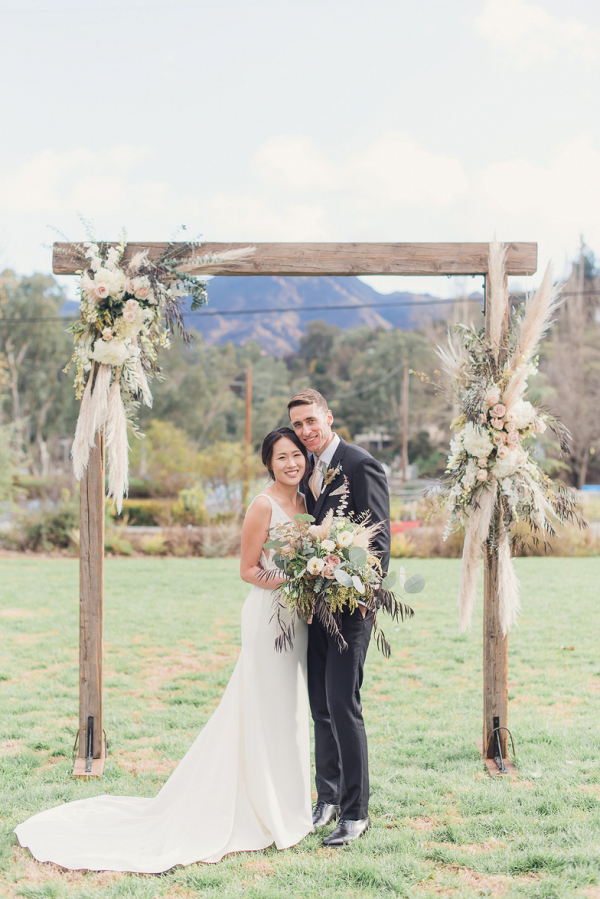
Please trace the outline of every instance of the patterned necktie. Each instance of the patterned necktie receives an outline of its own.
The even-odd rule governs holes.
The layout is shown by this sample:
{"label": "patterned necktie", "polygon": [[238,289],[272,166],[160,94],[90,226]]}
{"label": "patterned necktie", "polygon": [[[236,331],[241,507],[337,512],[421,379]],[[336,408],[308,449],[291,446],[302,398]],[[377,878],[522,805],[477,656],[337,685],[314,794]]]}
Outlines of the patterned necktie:
{"label": "patterned necktie", "polygon": [[316,502],[320,496],[321,490],[321,475],[323,464],[321,460],[317,459],[314,469],[309,478],[308,485]]}

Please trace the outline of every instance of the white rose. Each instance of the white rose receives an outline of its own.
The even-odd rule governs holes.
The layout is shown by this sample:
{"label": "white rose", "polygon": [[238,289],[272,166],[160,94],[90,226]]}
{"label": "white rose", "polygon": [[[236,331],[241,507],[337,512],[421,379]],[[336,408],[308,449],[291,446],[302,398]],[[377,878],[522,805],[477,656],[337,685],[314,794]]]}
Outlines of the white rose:
{"label": "white rose", "polygon": [[347,530],[342,532],[338,536],[337,541],[337,545],[342,548],[347,548],[352,544],[353,540],[353,533]]}
{"label": "white rose", "polygon": [[327,539],[321,541],[321,546],[325,551],[332,554],[336,547],[336,543],[334,541]]}
{"label": "white rose", "polygon": [[487,470],[482,468],[478,471],[477,476],[477,477],[479,481],[483,481],[487,480],[488,474]]}
{"label": "white rose", "polygon": [[325,564],[323,559],[316,557],[312,557],[307,563],[306,567],[308,572],[313,575],[318,575],[323,569]]}
{"label": "white rose", "polygon": [[109,342],[99,339],[95,343],[91,358],[102,364],[117,366],[121,366],[130,355],[130,348],[125,341],[113,339]]}

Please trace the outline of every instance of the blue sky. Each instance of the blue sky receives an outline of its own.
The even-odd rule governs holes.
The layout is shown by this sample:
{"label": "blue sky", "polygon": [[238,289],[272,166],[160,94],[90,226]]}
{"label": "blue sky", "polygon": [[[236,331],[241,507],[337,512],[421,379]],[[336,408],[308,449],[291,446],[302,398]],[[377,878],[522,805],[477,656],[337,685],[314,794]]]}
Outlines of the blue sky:
{"label": "blue sky", "polygon": [[[600,3],[581,0],[257,0],[173,0],[168,4],[130,0],[1,0],[0,108],[4,135],[0,150],[0,264],[24,273],[50,270],[51,225],[77,240],[83,236],[77,213],[95,221],[99,237],[116,237],[124,225],[131,239],[165,240],[181,224],[207,240],[367,240],[435,241],[538,240],[541,269],[551,257],[560,274],[578,249],[581,234],[600,255],[600,120],[597,109],[600,80]],[[451,295],[458,287],[447,279],[369,279],[378,290],[410,288]]]}

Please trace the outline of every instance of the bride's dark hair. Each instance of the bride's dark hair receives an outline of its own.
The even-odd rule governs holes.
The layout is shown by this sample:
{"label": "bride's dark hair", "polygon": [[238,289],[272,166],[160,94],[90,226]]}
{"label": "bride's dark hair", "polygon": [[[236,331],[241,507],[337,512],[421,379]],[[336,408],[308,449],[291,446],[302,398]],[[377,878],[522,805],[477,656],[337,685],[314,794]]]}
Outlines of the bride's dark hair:
{"label": "bride's dark hair", "polygon": [[302,453],[306,461],[308,461],[308,453],[306,448],[302,443],[292,428],[288,427],[279,427],[267,434],[262,443],[261,454],[262,461],[269,473],[270,477],[274,480],[274,474],[271,463],[275,445],[281,438],[286,438],[292,441]]}

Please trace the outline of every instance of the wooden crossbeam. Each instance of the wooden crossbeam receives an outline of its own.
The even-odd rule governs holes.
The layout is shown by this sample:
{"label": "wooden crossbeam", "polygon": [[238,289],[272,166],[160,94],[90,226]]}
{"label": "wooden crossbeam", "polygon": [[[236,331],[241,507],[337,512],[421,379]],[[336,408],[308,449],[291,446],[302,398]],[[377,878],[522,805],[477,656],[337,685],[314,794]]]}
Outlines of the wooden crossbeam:
{"label": "wooden crossbeam", "polygon": [[[254,254],[235,262],[218,264],[202,270],[207,274],[268,276],[273,275],[283,276],[430,275],[475,275],[488,273],[489,243],[256,243]],[[508,243],[507,270],[508,275],[531,275],[537,270],[537,244],[533,242]],[[75,274],[80,265],[74,252],[74,244],[55,243],[53,249],[53,272],[60,275]],[[216,255],[225,251],[247,247],[249,243],[206,243],[194,250],[180,243],[182,258],[188,258],[195,254]],[[169,244],[162,242],[132,242],[127,245],[125,260],[137,252],[148,248],[150,258],[159,256]]]}

